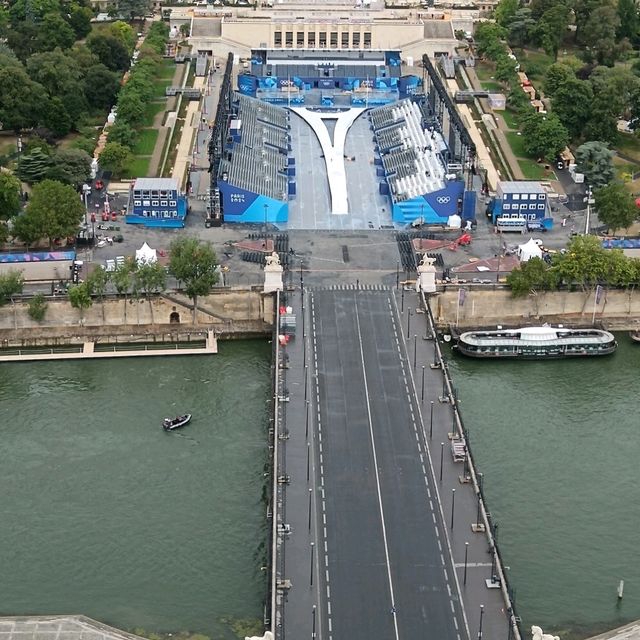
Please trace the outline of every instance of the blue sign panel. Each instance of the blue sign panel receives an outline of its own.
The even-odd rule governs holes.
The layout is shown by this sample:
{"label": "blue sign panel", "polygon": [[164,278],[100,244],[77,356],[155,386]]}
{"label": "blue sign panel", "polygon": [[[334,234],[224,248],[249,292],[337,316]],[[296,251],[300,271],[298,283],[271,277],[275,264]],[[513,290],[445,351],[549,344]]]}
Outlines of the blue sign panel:
{"label": "blue sign panel", "polygon": [[242,215],[251,204],[259,197],[258,194],[240,188],[223,181],[218,181],[218,186],[223,198],[223,212],[226,218],[227,216]]}
{"label": "blue sign panel", "polygon": [[250,96],[255,97],[258,84],[258,78],[252,75],[248,74],[243,74],[238,76],[238,89],[241,94]]}

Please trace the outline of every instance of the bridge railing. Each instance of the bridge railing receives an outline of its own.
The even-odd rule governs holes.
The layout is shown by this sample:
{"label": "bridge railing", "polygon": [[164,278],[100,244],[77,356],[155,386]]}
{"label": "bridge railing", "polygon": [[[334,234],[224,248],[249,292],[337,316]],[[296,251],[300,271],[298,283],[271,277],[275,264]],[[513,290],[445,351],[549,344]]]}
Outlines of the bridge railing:
{"label": "bridge railing", "polygon": [[515,593],[509,582],[504,569],[504,563],[496,539],[498,524],[494,523],[488,510],[483,488],[482,474],[477,471],[477,467],[473,459],[468,434],[458,407],[456,390],[453,383],[437,337],[436,326],[432,311],[425,294],[421,291],[422,304],[426,312],[428,326],[427,330],[433,338],[436,364],[439,364],[443,374],[443,394],[451,404],[454,414],[453,426],[454,430],[454,436],[460,439],[464,445],[466,453],[465,462],[479,504],[479,508],[492,557],[492,567],[496,567],[491,579],[497,574],[505,606],[505,611],[509,626],[509,639],[521,640],[520,618],[517,614],[515,606]]}

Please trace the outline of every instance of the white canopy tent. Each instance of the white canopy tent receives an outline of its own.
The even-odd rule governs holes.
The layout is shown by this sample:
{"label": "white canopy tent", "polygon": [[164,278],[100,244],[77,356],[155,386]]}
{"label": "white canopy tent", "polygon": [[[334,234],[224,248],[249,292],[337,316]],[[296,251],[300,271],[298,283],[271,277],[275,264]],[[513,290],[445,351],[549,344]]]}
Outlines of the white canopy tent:
{"label": "white canopy tent", "polygon": [[525,262],[533,258],[542,258],[543,253],[540,247],[541,241],[530,238],[525,244],[519,245],[517,250],[517,254],[521,262]]}
{"label": "white canopy tent", "polygon": [[461,223],[462,221],[460,216],[456,214],[454,214],[448,217],[448,227],[454,229],[460,229],[461,227]]}
{"label": "white canopy tent", "polygon": [[145,242],[140,249],[136,250],[136,260],[137,264],[152,264],[157,262],[157,253],[155,249],[153,249]]}

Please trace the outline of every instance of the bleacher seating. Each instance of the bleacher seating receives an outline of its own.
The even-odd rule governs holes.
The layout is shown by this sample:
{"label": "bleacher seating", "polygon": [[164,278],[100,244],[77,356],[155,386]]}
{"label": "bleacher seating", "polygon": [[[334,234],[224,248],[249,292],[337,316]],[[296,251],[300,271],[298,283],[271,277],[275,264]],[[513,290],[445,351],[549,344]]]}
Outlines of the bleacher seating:
{"label": "bleacher seating", "polygon": [[390,191],[394,202],[400,202],[442,189],[446,186],[445,178],[446,168],[440,153],[447,147],[440,133],[435,130],[424,130],[422,125],[424,112],[418,103],[410,99],[405,99],[394,104],[380,107],[371,111],[370,116]]}
{"label": "bleacher seating", "polygon": [[287,174],[289,138],[287,133],[288,117],[286,110],[237,93],[234,96],[235,117],[240,123],[240,141],[233,144],[232,148],[224,155],[220,163],[218,176],[234,186],[284,202],[288,199],[288,178]]}

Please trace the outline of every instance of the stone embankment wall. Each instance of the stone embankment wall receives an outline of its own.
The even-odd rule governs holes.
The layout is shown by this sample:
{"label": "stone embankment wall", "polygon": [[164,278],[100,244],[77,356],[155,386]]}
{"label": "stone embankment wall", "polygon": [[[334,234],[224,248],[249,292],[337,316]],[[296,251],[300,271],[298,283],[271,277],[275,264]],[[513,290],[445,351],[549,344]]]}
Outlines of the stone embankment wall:
{"label": "stone embankment wall", "polygon": [[81,313],[64,298],[49,298],[47,311],[42,323],[29,318],[27,302],[10,303],[0,308],[0,346],[61,344],[91,339],[103,342],[142,341],[181,341],[205,338],[207,329],[213,329],[219,338],[245,337],[270,333],[274,322],[275,303],[273,295],[246,289],[242,290],[221,290],[198,299],[198,310],[194,321],[192,300],[180,293],[169,293],[143,300],[127,300],[110,296],[102,302],[95,298],[93,306]]}
{"label": "stone embankment wall", "polygon": [[571,326],[591,326],[595,311],[595,323],[600,323],[612,330],[627,330],[640,329],[640,290],[604,290],[596,305],[595,291],[585,292],[554,291],[532,294],[524,298],[513,298],[508,288],[492,288],[467,287],[463,305],[459,306],[458,287],[451,287],[431,297],[431,307],[438,327],[446,327],[458,324],[459,328],[488,327],[498,324],[511,325],[548,323],[564,323]]}

